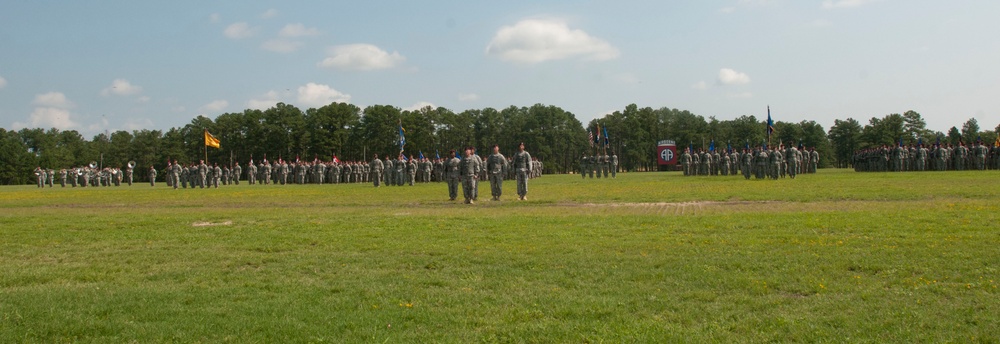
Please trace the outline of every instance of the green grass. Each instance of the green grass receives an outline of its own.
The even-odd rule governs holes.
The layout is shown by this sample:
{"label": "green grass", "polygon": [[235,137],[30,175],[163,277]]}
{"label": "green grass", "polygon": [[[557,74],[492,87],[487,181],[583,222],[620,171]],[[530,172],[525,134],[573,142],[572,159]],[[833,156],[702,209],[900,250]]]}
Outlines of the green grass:
{"label": "green grass", "polygon": [[[95,189],[0,187],[0,336],[4,342],[781,342],[1000,342],[1000,228],[1000,175],[997,171],[869,174],[827,169],[795,180],[745,181],[740,177],[683,177],[675,173],[620,174],[617,180],[582,180],[575,176],[548,176],[530,181],[528,202],[513,201],[514,182],[505,183],[506,201],[465,205],[448,201],[444,184],[374,188],[367,185],[282,186],[241,186],[207,190],[171,190],[162,185]],[[194,226],[196,222],[226,223],[230,225]],[[488,184],[479,189],[488,200]]]}

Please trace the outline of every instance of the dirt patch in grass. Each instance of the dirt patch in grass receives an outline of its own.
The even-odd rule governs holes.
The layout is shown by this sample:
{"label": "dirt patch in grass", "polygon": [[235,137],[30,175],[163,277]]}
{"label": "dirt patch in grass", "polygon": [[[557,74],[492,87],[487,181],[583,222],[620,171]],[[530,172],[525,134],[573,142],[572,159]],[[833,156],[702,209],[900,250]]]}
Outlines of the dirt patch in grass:
{"label": "dirt patch in grass", "polygon": [[216,226],[226,226],[231,225],[234,223],[231,221],[225,221],[223,222],[196,222],[192,223],[193,228],[194,227]]}

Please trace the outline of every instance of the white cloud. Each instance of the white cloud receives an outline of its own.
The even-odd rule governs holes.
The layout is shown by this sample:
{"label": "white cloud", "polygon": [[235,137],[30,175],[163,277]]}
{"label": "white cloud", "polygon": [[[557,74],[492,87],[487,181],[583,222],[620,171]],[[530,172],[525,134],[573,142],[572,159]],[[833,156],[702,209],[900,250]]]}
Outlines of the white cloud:
{"label": "white cloud", "polygon": [[728,68],[720,69],[718,76],[718,80],[721,84],[730,85],[746,84],[750,82],[750,78],[747,74],[740,72]]}
{"label": "white cloud", "polygon": [[113,95],[118,95],[122,96],[138,94],[142,91],[142,87],[136,85],[132,85],[128,80],[122,79],[115,79],[111,85],[101,91],[100,94],[104,96]]}
{"label": "white cloud", "polygon": [[402,110],[409,111],[416,111],[422,109],[426,107],[436,108],[438,107],[434,104],[429,102],[424,101],[420,101],[408,107],[407,107]]}
{"label": "white cloud", "polygon": [[1,76],[0,77],[0,89],[4,88],[7,84],[7,80]]}
{"label": "white cloud", "polygon": [[731,98],[739,98],[743,99],[752,98],[753,94],[750,92],[744,92],[740,93],[736,93],[730,94],[728,96]]}
{"label": "white cloud", "polygon": [[727,7],[724,7],[719,10],[720,12],[725,13],[731,13],[735,12],[736,8],[737,7],[731,6]]}
{"label": "white cloud", "polygon": [[29,115],[28,123],[14,122],[13,125],[14,129],[29,128],[56,128],[62,130],[74,129],[79,125],[71,118],[71,114],[68,110],[54,107],[38,107]]}
{"label": "white cloud", "polygon": [[278,15],[278,11],[277,10],[272,8],[267,10],[260,15],[261,18],[265,19],[269,19],[274,17]]}
{"label": "white cloud", "polygon": [[217,13],[213,13],[209,15],[209,19],[211,23],[217,23],[219,22],[221,18],[219,14]]}
{"label": "white cloud", "polygon": [[311,82],[298,88],[298,99],[299,105],[303,105],[311,107],[319,107],[327,105],[334,102],[341,102],[345,103],[350,101],[351,96],[343,93],[326,85],[313,83]]}
{"label": "white cloud", "polygon": [[279,94],[274,91],[270,91],[261,97],[250,99],[247,103],[247,107],[251,109],[265,110],[274,106],[279,102]]}
{"label": "white cloud", "polygon": [[87,127],[87,130],[91,132],[98,132],[106,130],[110,125],[110,123],[107,118],[102,116],[102,119],[97,123],[92,124]]}
{"label": "white cloud", "polygon": [[293,41],[282,39],[272,39],[265,42],[261,44],[261,48],[265,50],[280,53],[288,53],[293,52],[299,49],[303,44],[302,42]]}
{"label": "white cloud", "polygon": [[255,35],[257,29],[249,26],[246,22],[239,22],[228,25],[223,31],[225,36],[232,39],[242,39],[251,37]]}
{"label": "white cloud", "polygon": [[571,30],[565,22],[553,20],[527,19],[510,26],[505,26],[499,29],[487,47],[485,54],[498,57],[502,60],[523,63],[537,63],[549,60],[556,60],[574,57],[580,57],[590,60],[609,60],[619,57],[619,50],[605,41],[594,37],[581,30]]}
{"label": "white cloud", "polygon": [[822,3],[822,8],[827,9],[845,8],[849,8],[858,7],[872,2],[872,0],[824,0]]}
{"label": "white cloud", "polygon": [[48,107],[66,109],[71,108],[75,106],[72,102],[67,99],[63,93],[59,92],[48,92],[50,93],[40,94],[36,95],[33,104],[42,107]]}
{"label": "white cloud", "polygon": [[709,85],[704,81],[699,81],[691,86],[693,89],[698,90],[707,90]]}
{"label": "white cloud", "polygon": [[145,129],[149,129],[153,127],[153,124],[151,120],[147,118],[143,119],[135,119],[131,118],[127,119],[123,125],[123,129],[130,131],[140,130]]}
{"label": "white cloud", "polygon": [[322,67],[329,67],[347,70],[362,70],[362,71],[392,68],[406,60],[405,57],[396,52],[389,53],[376,46],[369,44],[351,44],[335,46],[329,49],[329,57],[317,64]]}
{"label": "white cloud", "polygon": [[460,93],[457,98],[461,101],[475,101],[480,99],[479,95],[475,93]]}
{"label": "white cloud", "polygon": [[224,100],[215,100],[202,106],[197,111],[204,112],[218,112],[224,110],[229,105],[228,101]]}
{"label": "white cloud", "polygon": [[288,24],[279,31],[279,35],[285,37],[295,37],[312,36],[319,35],[319,30],[315,28],[306,28],[303,24],[299,23],[293,24]]}
{"label": "white cloud", "polygon": [[135,102],[142,103],[146,103],[150,101],[152,99],[148,96],[141,96],[135,100],[137,101]]}

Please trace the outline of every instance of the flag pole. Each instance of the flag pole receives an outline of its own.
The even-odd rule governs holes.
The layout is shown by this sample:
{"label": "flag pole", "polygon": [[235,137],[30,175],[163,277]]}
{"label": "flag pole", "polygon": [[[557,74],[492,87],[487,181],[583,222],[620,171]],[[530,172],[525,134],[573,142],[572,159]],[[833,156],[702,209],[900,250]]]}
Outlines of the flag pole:
{"label": "flag pole", "polygon": [[[206,164],[208,163],[207,154],[207,142],[203,144],[204,156],[204,160]],[[207,128],[204,128],[204,131],[203,140],[208,137],[208,135]]]}

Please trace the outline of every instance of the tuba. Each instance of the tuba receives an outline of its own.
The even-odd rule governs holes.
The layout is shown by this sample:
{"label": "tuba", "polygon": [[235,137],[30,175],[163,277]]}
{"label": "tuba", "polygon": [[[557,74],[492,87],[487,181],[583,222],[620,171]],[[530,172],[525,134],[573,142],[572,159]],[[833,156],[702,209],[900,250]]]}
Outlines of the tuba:
{"label": "tuba", "polygon": [[77,176],[80,176],[84,174],[83,169],[81,168],[76,168],[76,172]]}
{"label": "tuba", "polygon": [[134,160],[130,160],[127,164],[128,168],[131,169],[135,167],[136,165],[135,161]]}
{"label": "tuba", "polygon": [[96,168],[97,166],[97,162],[95,161],[91,161],[88,166],[92,169]]}

